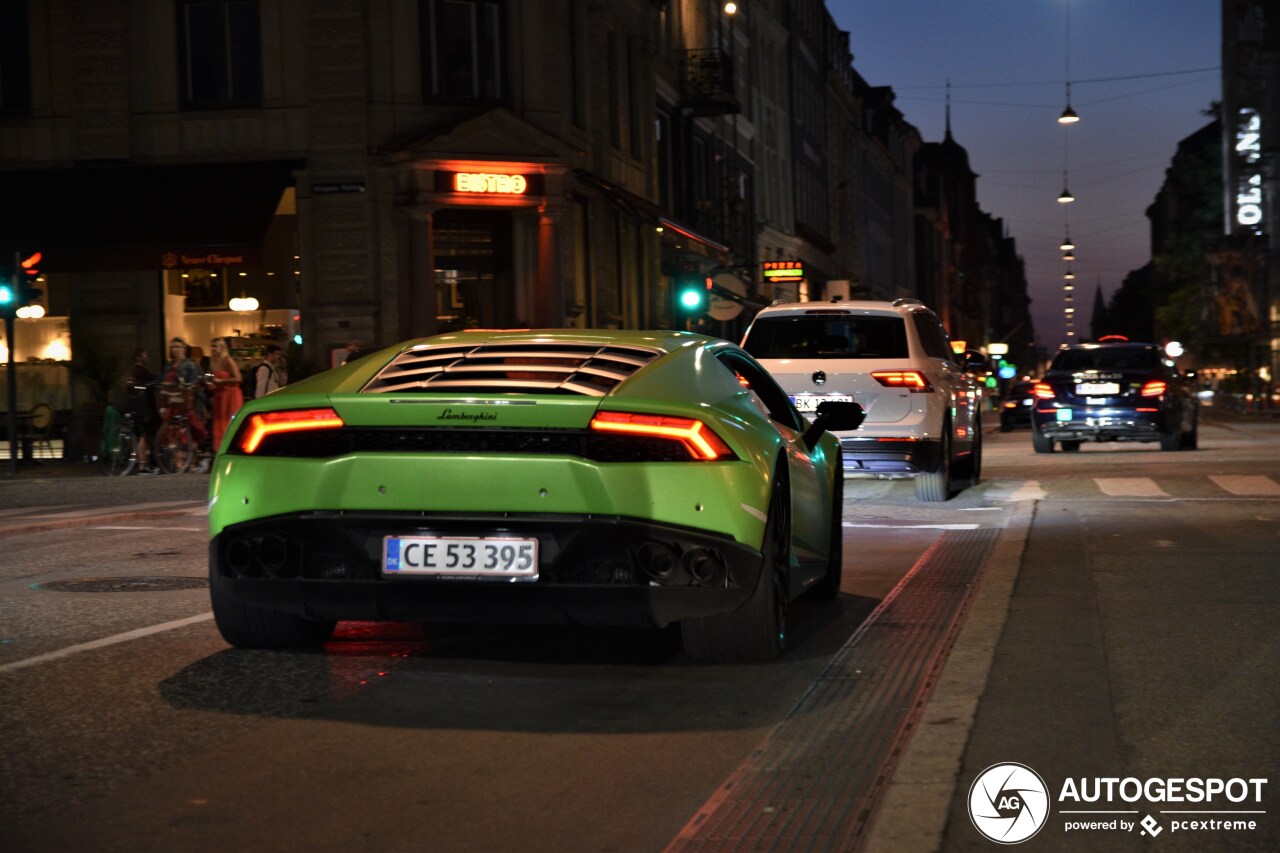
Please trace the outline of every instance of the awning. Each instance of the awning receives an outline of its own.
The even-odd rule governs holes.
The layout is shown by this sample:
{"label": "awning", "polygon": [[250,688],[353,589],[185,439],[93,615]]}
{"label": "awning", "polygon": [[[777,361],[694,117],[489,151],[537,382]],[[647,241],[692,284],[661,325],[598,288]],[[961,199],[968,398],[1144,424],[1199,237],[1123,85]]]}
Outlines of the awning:
{"label": "awning", "polygon": [[242,257],[247,264],[258,256],[282,191],[293,182],[293,172],[302,165],[293,160],[177,165],[89,165],[67,168],[0,172],[0,248],[43,253],[42,270],[52,272],[161,268],[166,257]]}
{"label": "awning", "polygon": [[731,252],[729,247],[698,232],[691,227],[680,222],[658,205],[650,201],[585,170],[577,169],[572,172],[576,179],[598,190],[623,210],[638,218],[647,218],[664,228],[672,231],[703,248],[726,256]]}

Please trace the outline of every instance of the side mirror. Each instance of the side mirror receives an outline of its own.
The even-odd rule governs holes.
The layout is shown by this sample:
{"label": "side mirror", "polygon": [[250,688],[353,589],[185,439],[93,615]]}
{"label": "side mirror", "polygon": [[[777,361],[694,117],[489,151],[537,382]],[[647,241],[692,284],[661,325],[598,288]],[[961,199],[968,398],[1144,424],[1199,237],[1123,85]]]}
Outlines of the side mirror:
{"label": "side mirror", "polygon": [[806,447],[813,449],[823,432],[848,431],[857,429],[865,420],[866,414],[863,408],[856,402],[826,401],[819,404],[816,411],[816,418],[802,436]]}
{"label": "side mirror", "polygon": [[987,359],[985,355],[979,351],[970,349],[966,349],[961,358],[962,366],[968,371],[985,371],[987,367]]}

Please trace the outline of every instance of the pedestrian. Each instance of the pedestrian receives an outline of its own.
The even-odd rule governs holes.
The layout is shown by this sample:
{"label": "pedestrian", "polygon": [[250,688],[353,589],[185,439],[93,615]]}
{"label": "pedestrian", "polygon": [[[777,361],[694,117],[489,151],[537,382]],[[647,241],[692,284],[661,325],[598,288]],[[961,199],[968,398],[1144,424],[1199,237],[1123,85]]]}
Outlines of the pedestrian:
{"label": "pedestrian", "polygon": [[162,371],[163,381],[169,384],[182,385],[193,385],[198,382],[201,374],[199,366],[189,356],[189,346],[181,337],[174,337],[170,343],[169,348],[169,359],[164,365]]}
{"label": "pedestrian", "polygon": [[229,353],[229,348],[225,338],[214,338],[211,342],[210,369],[213,379],[212,421],[213,447],[215,451],[220,447],[222,438],[233,415],[243,404],[243,396],[240,385],[242,378],[239,366]]}
{"label": "pedestrian", "polygon": [[260,398],[286,385],[288,381],[287,367],[283,351],[278,345],[270,344],[265,347],[264,361],[254,368],[254,398]]}
{"label": "pedestrian", "polygon": [[350,340],[346,346],[346,351],[341,363],[345,364],[356,360],[365,354],[365,350],[363,342],[359,340]]}
{"label": "pedestrian", "polygon": [[158,379],[157,375],[150,370],[148,349],[144,348],[136,348],[133,354],[134,362],[129,379],[130,385],[126,398],[127,411],[132,415],[137,435],[137,463],[141,473],[159,473],[152,460],[150,450],[151,445],[150,438],[155,432],[158,426],[158,414],[154,396],[154,386]]}
{"label": "pedestrian", "polygon": [[192,408],[185,409],[194,439],[202,447],[207,446],[210,436],[206,422],[208,406],[205,397],[205,389],[201,379],[203,374],[198,364],[191,357],[191,348],[181,337],[176,337],[171,340],[169,347],[170,358],[162,370],[160,382],[180,388],[194,387],[191,400]]}

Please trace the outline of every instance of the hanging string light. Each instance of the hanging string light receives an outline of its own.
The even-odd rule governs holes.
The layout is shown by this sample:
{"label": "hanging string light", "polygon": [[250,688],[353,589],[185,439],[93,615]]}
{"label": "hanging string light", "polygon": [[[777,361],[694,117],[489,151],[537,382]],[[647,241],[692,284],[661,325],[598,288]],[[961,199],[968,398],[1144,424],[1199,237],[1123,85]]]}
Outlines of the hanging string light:
{"label": "hanging string light", "polygon": [[1057,199],[1058,202],[1064,204],[1070,203],[1075,201],[1075,197],[1069,190],[1067,183],[1067,174],[1064,170],[1064,186],[1061,193]]}
{"label": "hanging string light", "polygon": [[1076,112],[1072,109],[1070,98],[1070,82],[1066,82],[1066,107],[1057,120],[1059,124],[1071,124],[1079,122],[1080,118]]}

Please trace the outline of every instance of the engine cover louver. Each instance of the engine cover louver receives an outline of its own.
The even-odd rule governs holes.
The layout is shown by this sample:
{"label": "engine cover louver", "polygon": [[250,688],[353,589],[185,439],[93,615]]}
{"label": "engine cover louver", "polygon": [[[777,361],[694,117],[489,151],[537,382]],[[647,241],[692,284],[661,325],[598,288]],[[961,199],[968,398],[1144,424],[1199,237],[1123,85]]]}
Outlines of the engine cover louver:
{"label": "engine cover louver", "polygon": [[490,393],[569,394],[602,397],[637,371],[662,355],[663,350],[631,346],[567,344],[527,342],[523,343],[494,343],[464,346],[432,345],[412,348],[400,354],[365,385],[361,393]]}

